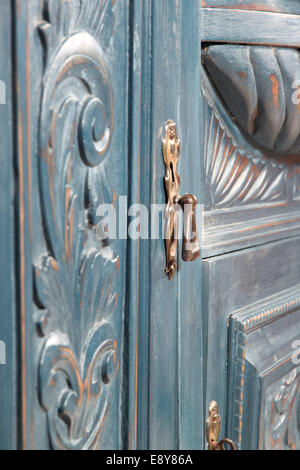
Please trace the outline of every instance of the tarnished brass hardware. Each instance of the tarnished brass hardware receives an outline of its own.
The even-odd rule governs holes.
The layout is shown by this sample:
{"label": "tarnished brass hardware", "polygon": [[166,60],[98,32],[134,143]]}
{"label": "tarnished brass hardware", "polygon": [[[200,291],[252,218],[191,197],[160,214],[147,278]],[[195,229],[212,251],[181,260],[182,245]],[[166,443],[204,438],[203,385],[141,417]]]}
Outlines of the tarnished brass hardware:
{"label": "tarnished brass hardware", "polygon": [[218,411],[218,405],[216,401],[211,401],[209,408],[209,415],[206,421],[206,433],[208,444],[208,450],[226,450],[226,443],[230,448],[230,450],[236,450],[236,447],[232,440],[225,438],[220,441],[218,440],[220,432],[221,419],[220,415]]}
{"label": "tarnished brass hardware", "polygon": [[196,212],[197,198],[192,194],[187,194],[181,197],[179,194],[180,182],[180,177],[177,172],[177,166],[180,154],[180,141],[177,135],[176,123],[170,119],[165,125],[165,134],[162,140],[162,148],[166,171],[164,179],[167,202],[165,217],[167,218],[165,239],[166,255],[166,264],[165,271],[171,281],[174,277],[177,266],[177,259],[176,261],[178,238],[177,234],[178,226],[178,210],[181,208],[184,212],[184,229],[182,249],[182,257],[184,261],[192,261],[196,259],[200,256],[200,246],[197,232],[196,221]]}

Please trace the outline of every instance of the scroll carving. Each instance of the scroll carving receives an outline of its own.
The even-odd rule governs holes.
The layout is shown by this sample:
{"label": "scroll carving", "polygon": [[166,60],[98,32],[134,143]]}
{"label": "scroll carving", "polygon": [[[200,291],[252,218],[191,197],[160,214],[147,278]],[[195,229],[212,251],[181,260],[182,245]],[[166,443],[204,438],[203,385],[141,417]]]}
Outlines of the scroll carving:
{"label": "scroll carving", "polygon": [[300,70],[300,60],[299,51],[295,49],[257,46],[221,45],[214,45],[208,47],[203,53],[202,57],[209,75],[235,122],[255,145],[276,153],[291,154],[300,154],[300,99],[298,106],[297,80]]}
{"label": "scroll carving", "polygon": [[43,249],[34,264],[35,296],[36,311],[35,316],[37,332],[43,341],[38,373],[40,402],[47,415],[49,434],[53,449],[96,449],[100,447],[101,434],[110,406],[111,385],[118,371],[118,347],[113,325],[112,316],[117,304],[117,295],[115,286],[118,270],[118,257],[109,244],[103,244],[98,240],[93,222],[93,207],[90,199],[89,176],[91,169],[102,162],[109,147],[113,129],[113,102],[109,73],[103,56],[113,31],[114,19],[112,9],[114,2],[110,0],[90,0],[86,3],[79,0],[47,0],[44,7],[44,19],[38,27],[44,50],[44,73],[39,126],[39,160],[40,200],[44,233]]}
{"label": "scroll carving", "polygon": [[278,392],[270,399],[266,412],[266,416],[268,416],[268,424],[265,433],[265,448],[275,450],[292,450],[299,449],[300,439],[299,391],[300,391],[300,369],[294,369],[281,383]]}

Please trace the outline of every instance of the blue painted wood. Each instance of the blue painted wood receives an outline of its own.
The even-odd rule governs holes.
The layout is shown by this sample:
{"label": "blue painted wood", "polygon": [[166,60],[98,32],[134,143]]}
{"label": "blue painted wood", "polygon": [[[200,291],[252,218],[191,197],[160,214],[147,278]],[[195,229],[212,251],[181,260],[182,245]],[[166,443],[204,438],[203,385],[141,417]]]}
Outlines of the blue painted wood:
{"label": "blue painted wood", "polygon": [[229,344],[230,352],[228,373],[229,377],[228,390],[228,409],[227,434],[231,435],[240,449],[292,450],[300,447],[299,428],[297,421],[297,408],[299,401],[299,368],[293,360],[294,351],[291,345],[298,341],[299,333],[299,307],[300,299],[298,285],[275,294],[264,302],[257,302],[253,305],[235,312],[230,318],[230,329]]}
{"label": "blue painted wood", "polygon": [[[128,404],[128,413],[124,422],[124,429],[127,438],[124,444],[127,449],[147,449],[149,445],[149,384],[150,380],[149,351],[149,342],[150,332],[149,328],[150,292],[150,244],[148,240],[138,240],[128,240],[127,291],[127,319],[126,327],[128,370],[128,385],[126,389]],[[137,1],[131,2],[130,15],[130,35],[131,41],[129,71],[129,122],[128,137],[130,170],[129,181],[128,206],[134,204],[141,203],[150,208],[150,179],[152,164],[150,156],[151,152],[151,116],[152,90],[151,79],[152,63],[151,59],[152,47],[152,2],[148,0]]]}
{"label": "blue painted wood", "polygon": [[[7,51],[13,42],[13,53],[0,54],[1,73],[7,82],[8,107],[0,107],[5,126],[0,131],[4,141],[2,183],[1,213],[7,220],[0,230],[3,263],[0,274],[6,293],[1,300],[4,322],[0,332],[10,363],[0,369],[0,414],[0,448],[55,448],[204,449],[204,422],[210,400],[217,399],[222,417],[222,436],[233,437],[240,448],[300,447],[294,409],[298,406],[299,370],[291,365],[291,343],[298,335],[299,240],[290,238],[299,228],[299,170],[295,154],[284,161],[275,144],[273,118],[281,122],[284,134],[297,140],[299,130],[290,128],[295,111],[282,96],[297,70],[293,62],[299,42],[299,10],[295,2],[276,0],[254,2],[147,0],[119,1],[77,0],[17,1],[1,6],[1,37]],[[165,172],[161,149],[161,140],[167,119],[175,120],[182,146],[179,167],[182,192],[194,193],[205,206],[204,226],[199,226],[203,259],[190,263],[181,262],[172,283],[164,273],[165,247],[163,239],[125,241],[126,236],[102,245],[96,235],[96,207],[102,201],[126,212],[128,205],[141,202],[147,206],[165,203],[163,179]],[[248,138],[262,111],[268,111],[268,140]],[[256,59],[253,75],[248,58],[250,48],[243,43],[254,43]],[[269,418],[285,417],[285,426],[278,434]],[[235,90],[243,96],[247,114],[241,113]],[[273,66],[273,54],[279,55],[282,77]],[[291,150],[283,134],[281,144],[281,155]],[[287,414],[280,393],[290,396]],[[12,29],[6,20],[13,4]],[[206,47],[202,54],[206,67],[201,69],[201,48]],[[264,55],[270,58],[262,70]],[[126,200],[119,204],[119,196],[129,196]],[[275,44],[288,47],[270,50]],[[4,98],[0,81],[0,102]],[[16,76],[11,78],[12,61]]]}
{"label": "blue painted wood", "polygon": [[[204,314],[207,324],[206,361],[206,410],[211,400],[218,400],[221,417],[223,415],[221,434],[234,440],[240,449],[270,448],[271,444],[268,437],[272,431],[275,435],[274,423],[270,422],[270,406],[277,393],[280,393],[285,377],[289,378],[297,371],[291,388],[299,386],[299,379],[296,365],[292,363],[293,342],[299,334],[299,266],[297,254],[299,250],[299,237],[214,257],[204,260]],[[293,435],[292,443],[299,447],[298,433],[299,429],[298,424],[284,416],[285,420]],[[272,378],[273,371],[277,371],[272,393],[264,389]],[[299,398],[297,394],[289,406],[294,418]],[[282,438],[279,447],[284,448],[286,442]]]}
{"label": "blue painted wood", "polygon": [[0,229],[0,283],[1,287],[0,306],[1,315],[0,338],[0,418],[0,450],[6,450],[15,449],[17,445],[17,384],[16,361],[17,332],[16,323],[15,280],[15,259],[14,250],[15,246],[14,193],[15,189],[13,156],[13,140],[16,136],[13,132],[14,127],[13,120],[12,91],[12,65],[13,57],[11,53],[12,33],[10,26],[12,14],[10,2],[1,1],[0,6],[1,10],[0,25],[0,40],[1,44],[0,59],[0,136],[1,140],[0,205],[0,216],[1,220]]}
{"label": "blue painted wood", "polygon": [[17,291],[18,347],[17,369],[18,377],[18,399],[19,405],[17,418],[18,426],[18,446],[22,449],[27,449],[31,447],[31,441],[33,421],[32,407],[33,395],[27,392],[36,381],[36,373],[33,362],[31,352],[33,333],[32,317],[31,313],[33,285],[32,280],[31,243],[33,232],[32,209],[31,211],[32,195],[31,189],[32,182],[31,153],[31,143],[30,98],[27,94],[33,91],[28,87],[29,71],[25,64],[29,58],[29,36],[30,28],[27,29],[27,22],[29,5],[17,0],[14,4],[14,28],[15,34],[14,39],[15,85],[14,90],[16,107],[15,112],[16,131],[17,135],[15,143],[16,147],[17,186],[16,195],[16,218],[18,226],[17,231],[16,249],[17,277],[16,281]]}

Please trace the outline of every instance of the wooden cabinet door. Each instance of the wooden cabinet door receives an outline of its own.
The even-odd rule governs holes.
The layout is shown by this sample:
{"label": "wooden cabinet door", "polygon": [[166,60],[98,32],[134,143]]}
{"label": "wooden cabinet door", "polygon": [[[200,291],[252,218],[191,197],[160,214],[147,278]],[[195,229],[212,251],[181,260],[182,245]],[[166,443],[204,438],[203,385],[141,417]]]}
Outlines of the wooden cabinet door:
{"label": "wooden cabinet door", "polygon": [[205,407],[207,411],[211,400],[217,400],[223,420],[221,434],[234,440],[238,449],[300,449],[299,408],[299,340],[300,336],[299,287],[299,212],[299,103],[297,90],[300,67],[298,46],[299,40],[300,12],[298,2],[270,0],[260,2],[212,1],[202,2],[201,18],[202,30],[202,103],[203,144],[198,158],[203,158],[205,186],[204,196],[203,263],[203,286]]}

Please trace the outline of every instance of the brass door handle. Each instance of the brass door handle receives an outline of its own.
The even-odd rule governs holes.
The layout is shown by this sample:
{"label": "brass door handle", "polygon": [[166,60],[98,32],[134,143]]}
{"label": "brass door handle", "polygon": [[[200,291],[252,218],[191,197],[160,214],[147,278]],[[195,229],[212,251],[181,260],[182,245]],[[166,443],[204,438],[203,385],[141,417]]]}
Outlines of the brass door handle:
{"label": "brass door handle", "polygon": [[182,250],[182,257],[184,261],[192,261],[196,259],[200,256],[200,246],[196,224],[196,211],[197,201],[196,197],[192,194],[179,195],[180,181],[180,177],[177,171],[177,166],[180,154],[180,141],[177,135],[176,123],[170,119],[165,125],[165,134],[162,140],[162,149],[166,172],[164,179],[167,203],[165,216],[167,220],[165,237],[166,259],[166,264],[165,271],[171,281],[174,277],[177,266],[177,259],[176,261],[178,238],[178,212],[181,207],[184,213],[184,224]]}
{"label": "brass door handle", "polygon": [[227,444],[231,450],[236,450],[236,447],[233,441],[227,438],[225,438],[219,441],[220,428],[221,423],[221,419],[220,415],[218,411],[218,405],[216,401],[211,401],[209,408],[209,415],[206,421],[206,434],[208,445],[208,450],[226,450],[225,444]]}

